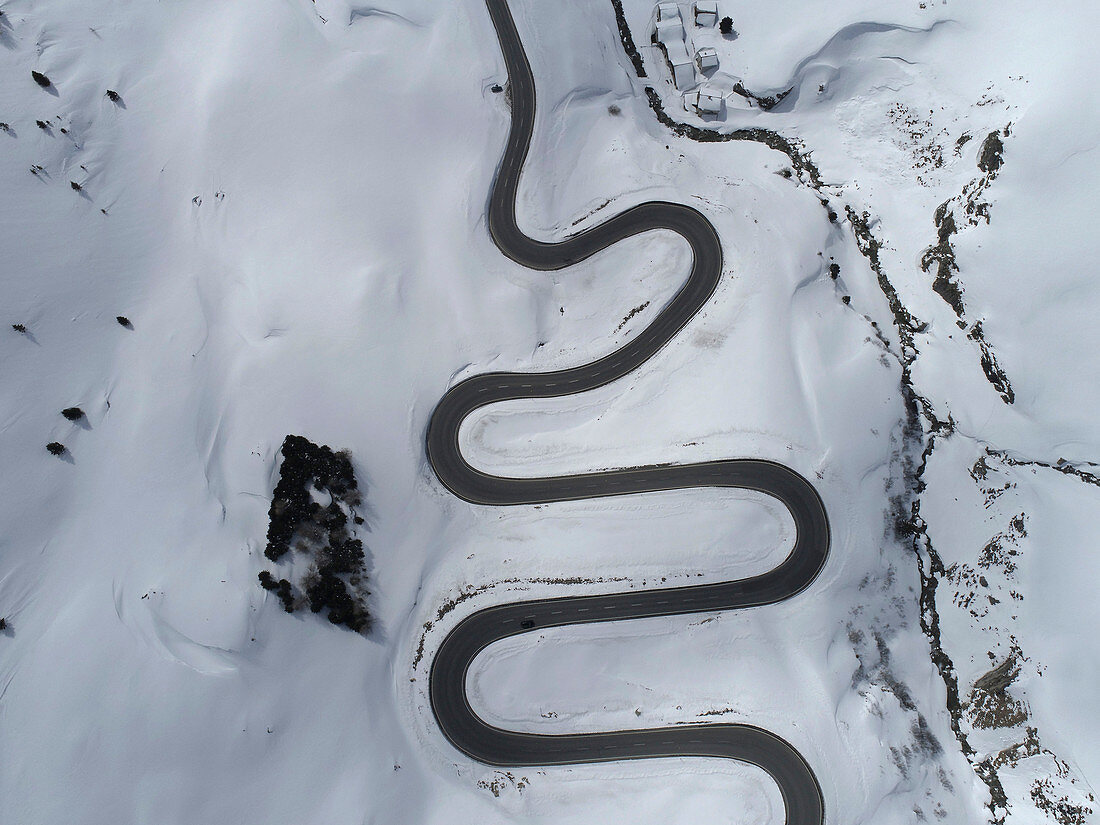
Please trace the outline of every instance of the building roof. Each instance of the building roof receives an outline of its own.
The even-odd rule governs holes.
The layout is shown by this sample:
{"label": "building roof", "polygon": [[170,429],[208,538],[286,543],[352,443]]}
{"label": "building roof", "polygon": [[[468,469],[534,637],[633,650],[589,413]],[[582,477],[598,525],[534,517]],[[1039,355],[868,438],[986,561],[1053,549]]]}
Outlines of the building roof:
{"label": "building roof", "polygon": [[705,86],[699,90],[696,105],[700,112],[716,114],[720,112],[723,96],[720,90],[710,87]]}
{"label": "building roof", "polygon": [[693,61],[687,51],[686,45],[681,41],[665,44],[669,62],[673,67],[689,64]]}
{"label": "building roof", "polygon": [[676,42],[682,43],[686,35],[681,21],[678,17],[674,19],[669,19],[659,20],[656,25],[656,32],[658,41],[667,45]]}
{"label": "building roof", "polygon": [[698,0],[695,3],[695,9],[697,13],[700,12],[717,14],[717,0]]}
{"label": "building roof", "polygon": [[678,4],[667,2],[657,4],[657,17],[658,21],[662,21],[672,19],[681,20],[681,14]]}

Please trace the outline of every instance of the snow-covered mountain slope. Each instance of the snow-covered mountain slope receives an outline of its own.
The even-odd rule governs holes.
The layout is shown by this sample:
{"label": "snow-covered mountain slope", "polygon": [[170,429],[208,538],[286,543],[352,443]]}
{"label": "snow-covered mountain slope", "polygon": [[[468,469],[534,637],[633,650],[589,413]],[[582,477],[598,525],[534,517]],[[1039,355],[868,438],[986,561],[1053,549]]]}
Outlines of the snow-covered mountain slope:
{"label": "snow-covered mountain slope", "polygon": [[[529,272],[505,259],[488,239],[483,212],[509,123],[503,63],[482,2],[291,0],[234,3],[10,0],[0,6],[0,240],[2,271],[0,454],[6,457],[0,526],[0,821],[26,823],[777,822],[783,810],[774,786],[753,768],[683,759],[502,773],[461,758],[438,733],[425,697],[432,651],[461,616],[500,601],[726,579],[767,569],[790,547],[787,515],[765,496],[701,490],[526,508],[476,508],[439,486],[424,460],[424,428],[435,402],[456,379],[491,369],[550,369],[586,361],[631,340],[687,275],[687,248],[663,232],[629,240],[564,273]],[[520,192],[519,218],[532,235],[554,239],[646,199],[680,200],[703,211],[720,232],[728,268],[710,305],[675,341],[627,379],[582,397],[508,404],[479,413],[463,429],[463,448],[479,467],[521,475],[739,456],[779,459],[817,484],[835,530],[830,564],[809,592],[779,606],[713,617],[679,617],[534,633],[490,648],[469,680],[479,712],[507,727],[554,732],[720,720],[756,723],[788,738],[816,768],[831,822],[1093,822],[1100,762],[1093,515],[1100,509],[1098,402],[1095,157],[1100,116],[1089,102],[1097,12],[1086,4],[728,2],[737,38],[709,34],[729,80],[761,99],[792,90],[769,111],[733,92],[717,120],[686,112],[649,37],[651,3],[626,0],[621,11],[647,76],[637,76],[610,1],[512,4],[538,84],[538,124]],[[280,443],[288,432],[351,451],[364,493],[375,630],[364,638],[306,612],[289,615],[257,584]],[[753,140],[698,139],[754,128]],[[87,417],[73,424],[59,414],[75,404]]]}

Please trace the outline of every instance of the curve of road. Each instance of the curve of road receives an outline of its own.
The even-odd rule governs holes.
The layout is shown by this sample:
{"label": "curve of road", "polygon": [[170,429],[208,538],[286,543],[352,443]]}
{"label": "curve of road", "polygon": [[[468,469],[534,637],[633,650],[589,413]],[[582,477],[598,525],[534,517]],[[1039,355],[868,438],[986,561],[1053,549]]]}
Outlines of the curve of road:
{"label": "curve of road", "polygon": [[709,486],[757,490],[780,500],[793,516],[797,534],[789,556],[769,572],[741,580],[649,591],[548,599],[500,605],[473,613],[450,631],[436,653],[430,675],[430,705],[443,734],[458,749],[478,761],[496,766],[528,766],[690,756],[729,758],[757,765],[771,775],[781,791],[788,825],[819,825],[824,822],[824,802],[816,776],[801,755],[784,739],[758,727],[736,724],[707,724],[581,734],[543,735],[500,729],[485,722],[471,709],[466,690],[467,671],[477,654],[496,641],[539,628],[666,615],[731,610],[776,603],[795,596],[811,584],[824,565],[829,549],[829,525],[824,505],[812,485],[791,469],[766,460],[736,459],[681,465],[644,466],[605,472],[535,478],[509,478],[482,473],[463,458],[457,437],[463,420],[479,407],[507,400],[554,397],[584,392],[619,379],[643,363],[674,337],[712,295],[722,271],[722,248],[715,229],[700,212],[678,203],[650,202],[633,207],[593,228],[559,242],[545,243],[526,236],[516,224],[514,201],[535,122],[535,81],[506,0],[486,0],[506,63],[512,98],[512,126],[489,202],[489,230],[498,248],[513,261],[537,270],[566,268],[630,236],[656,229],[671,229],[689,241],[694,262],[687,281],[648,327],[620,350],[588,364],[547,373],[488,373],[469,378],[450,388],[434,410],[427,432],[427,455],[440,481],[459,498],[481,505],[522,505]]}

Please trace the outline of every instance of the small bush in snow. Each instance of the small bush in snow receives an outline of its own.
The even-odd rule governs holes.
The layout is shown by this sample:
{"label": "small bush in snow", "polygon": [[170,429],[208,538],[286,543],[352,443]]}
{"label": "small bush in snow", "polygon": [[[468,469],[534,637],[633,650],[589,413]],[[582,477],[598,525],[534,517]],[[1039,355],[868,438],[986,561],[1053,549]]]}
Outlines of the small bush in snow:
{"label": "small bush in snow", "polygon": [[113,90],[108,89],[105,94],[110,101],[117,103],[121,102],[121,97],[119,93]]}
{"label": "small bush in snow", "polygon": [[727,16],[721,19],[719,27],[720,31],[723,35],[730,35],[733,31],[733,21],[731,17]]}
{"label": "small bush in snow", "polygon": [[129,329],[133,329],[133,326],[131,322],[127,317],[123,316],[116,316],[116,320],[119,324],[125,328]]}
{"label": "small bush in snow", "polygon": [[62,455],[65,451],[64,445],[58,442],[51,442],[47,444],[47,450],[53,455],[58,456]]}
{"label": "small bush in snow", "polygon": [[19,323],[15,323],[11,325],[13,330],[19,333],[26,333],[26,328],[24,324]]}
{"label": "small bush in snow", "polygon": [[49,88],[52,84],[49,78],[45,75],[37,71],[32,71],[31,73],[32,77],[38,85],[44,88]]}
{"label": "small bush in snow", "polygon": [[84,413],[82,409],[78,407],[72,407],[62,410],[62,414],[68,421],[78,421],[84,417]]}

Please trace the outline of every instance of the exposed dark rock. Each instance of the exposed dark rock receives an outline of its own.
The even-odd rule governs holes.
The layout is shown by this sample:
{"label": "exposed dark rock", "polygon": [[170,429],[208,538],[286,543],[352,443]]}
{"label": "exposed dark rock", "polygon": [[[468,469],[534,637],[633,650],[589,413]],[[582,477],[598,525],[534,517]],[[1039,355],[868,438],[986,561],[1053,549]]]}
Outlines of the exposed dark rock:
{"label": "exposed dark rock", "polygon": [[938,231],[938,243],[925,251],[921,261],[922,269],[928,273],[934,264],[937,271],[931,288],[949,304],[960,319],[964,317],[965,313],[961,288],[954,279],[954,275],[958,270],[954,250],[950,242],[957,229],[954,215],[950,210],[950,200],[938,207],[934,216],[934,223]]}
{"label": "exposed dark rock", "polygon": [[977,164],[979,169],[988,174],[997,174],[1003,163],[1003,153],[1004,147],[1000,132],[994,131],[988,135],[983,143],[978,155]]}

